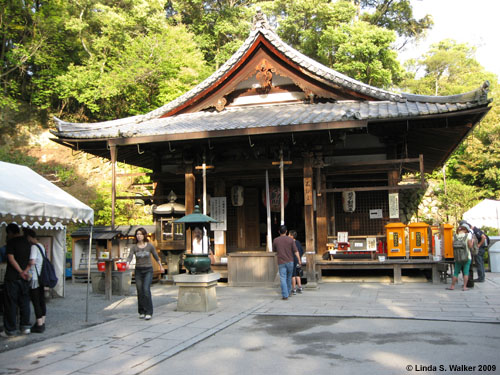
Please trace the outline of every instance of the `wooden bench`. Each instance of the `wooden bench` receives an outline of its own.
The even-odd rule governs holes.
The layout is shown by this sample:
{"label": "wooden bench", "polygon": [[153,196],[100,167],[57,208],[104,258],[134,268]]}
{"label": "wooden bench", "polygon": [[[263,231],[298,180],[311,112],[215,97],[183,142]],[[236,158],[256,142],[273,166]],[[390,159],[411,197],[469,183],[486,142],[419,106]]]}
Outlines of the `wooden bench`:
{"label": "wooden bench", "polygon": [[432,273],[432,280],[433,284],[440,284],[440,277],[438,269],[439,262],[428,259],[412,259],[408,260],[404,259],[402,260],[387,260],[383,262],[372,260],[315,260],[315,268],[318,279],[318,282],[321,282],[322,274],[322,270],[327,269],[393,269],[393,280],[394,284],[401,284],[401,269],[431,269]]}

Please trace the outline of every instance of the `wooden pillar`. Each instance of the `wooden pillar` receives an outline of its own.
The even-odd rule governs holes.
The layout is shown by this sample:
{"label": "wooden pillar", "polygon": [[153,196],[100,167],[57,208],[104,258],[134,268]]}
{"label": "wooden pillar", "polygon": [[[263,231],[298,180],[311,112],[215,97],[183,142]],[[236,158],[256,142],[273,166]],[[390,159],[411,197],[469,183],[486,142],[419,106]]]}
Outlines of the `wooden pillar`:
{"label": "wooden pillar", "polygon": [[312,154],[304,154],[304,165],[303,169],[304,173],[304,208],[305,224],[306,246],[306,252],[315,252],[314,239],[314,222],[313,199],[313,177],[312,158]]}
{"label": "wooden pillar", "polygon": [[195,177],[192,163],[191,165],[186,165],[185,170],[185,214],[187,215],[193,213],[195,204]]}
{"label": "wooden pillar", "polygon": [[316,208],[316,223],[317,237],[316,235],[317,243],[316,245],[318,254],[324,254],[327,250],[328,233],[327,224],[327,199],[325,190],[326,188],[326,179],[325,175],[321,174],[321,169],[317,167],[317,173],[320,175],[319,180],[320,187],[317,187]]}
{"label": "wooden pillar", "polygon": [[112,168],[112,197],[111,195],[112,200],[111,205],[112,205],[111,212],[111,226],[113,230],[115,227],[115,216],[116,194],[116,165],[117,153],[117,149],[116,145],[109,145],[111,158]]}
{"label": "wooden pillar", "polygon": [[[215,253],[215,257],[219,257],[226,256],[227,252],[227,245],[226,235],[227,231],[223,231],[223,236],[224,244],[215,244],[214,247]],[[221,179],[217,179],[215,183],[214,190],[214,196],[217,197],[226,197],[226,190],[225,181]],[[227,205],[227,200],[226,203]]]}
{"label": "wooden pillar", "polygon": [[[193,213],[195,204],[195,178],[193,166],[194,165],[190,164],[185,166],[185,214],[188,215]],[[190,252],[192,247],[191,238],[191,230],[186,229],[186,250]]]}

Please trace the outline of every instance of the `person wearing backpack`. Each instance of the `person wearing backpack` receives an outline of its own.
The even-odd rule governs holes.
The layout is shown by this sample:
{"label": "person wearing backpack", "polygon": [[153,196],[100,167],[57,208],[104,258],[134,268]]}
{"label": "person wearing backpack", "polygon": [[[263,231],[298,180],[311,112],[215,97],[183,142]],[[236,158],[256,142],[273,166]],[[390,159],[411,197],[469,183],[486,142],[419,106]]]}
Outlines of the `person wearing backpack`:
{"label": "person wearing backpack", "polygon": [[445,289],[454,290],[460,273],[462,270],[464,280],[463,291],[468,291],[467,284],[469,277],[469,273],[471,262],[471,254],[470,250],[473,246],[472,235],[470,232],[470,227],[466,224],[461,224],[458,228],[453,240],[453,247],[455,263],[454,268],[454,273],[451,286]]}
{"label": "person wearing backpack", "polygon": [[473,280],[476,282],[480,282],[481,283],[485,281],[484,257],[488,243],[487,242],[487,237],[482,230],[472,225],[471,227],[474,234],[477,239],[478,243],[478,253],[474,257],[474,259],[476,266],[478,278]]}
{"label": "person wearing backpack", "polygon": [[31,333],[43,333],[45,329],[46,307],[44,286],[40,282],[39,277],[44,261],[44,255],[46,255],[46,251],[43,245],[38,241],[36,233],[34,230],[27,228],[23,230],[26,237],[32,245],[31,248],[30,259],[32,276],[29,294],[34,309],[36,321],[31,328]]}
{"label": "person wearing backpack", "polygon": [[[30,250],[30,245],[27,239],[21,233],[19,226],[15,223],[11,223],[6,226],[7,244],[7,265],[4,283],[4,305],[3,326],[4,330],[0,332],[0,336],[6,338],[11,337],[17,334],[17,327],[18,323],[22,334],[30,334],[30,307],[29,290],[30,264],[29,260]],[[17,318],[19,312],[19,321]]]}

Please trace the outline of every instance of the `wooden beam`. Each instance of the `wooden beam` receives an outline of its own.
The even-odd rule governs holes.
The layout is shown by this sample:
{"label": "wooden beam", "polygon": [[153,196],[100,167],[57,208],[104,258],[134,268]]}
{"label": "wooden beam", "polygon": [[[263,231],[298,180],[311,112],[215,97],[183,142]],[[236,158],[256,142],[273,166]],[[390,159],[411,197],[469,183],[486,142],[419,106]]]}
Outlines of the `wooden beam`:
{"label": "wooden beam", "polygon": [[400,190],[413,189],[422,188],[422,184],[413,184],[409,185],[386,186],[361,187],[357,187],[335,188],[328,188],[322,191],[323,192],[331,193],[349,191],[379,191],[388,190],[386,191],[393,190]]}
{"label": "wooden beam", "polygon": [[336,167],[350,167],[357,166],[380,165],[396,165],[410,163],[420,163],[420,158],[405,158],[403,159],[378,160],[370,160],[358,162],[327,164],[323,165],[326,167],[331,166]]}
{"label": "wooden beam", "polygon": [[151,176],[154,174],[152,173],[136,172],[138,173],[118,173],[117,172],[116,177],[132,177],[147,176]]}

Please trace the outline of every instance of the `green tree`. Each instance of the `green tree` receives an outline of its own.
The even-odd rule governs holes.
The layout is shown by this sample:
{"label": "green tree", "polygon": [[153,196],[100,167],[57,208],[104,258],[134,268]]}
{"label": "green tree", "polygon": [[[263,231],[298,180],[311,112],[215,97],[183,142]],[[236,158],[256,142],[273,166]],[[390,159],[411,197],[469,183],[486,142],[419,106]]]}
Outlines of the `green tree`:
{"label": "green tree", "polygon": [[468,185],[477,187],[479,196],[483,198],[498,198],[500,194],[500,110],[498,105],[499,93],[497,77],[493,74],[484,70],[475,58],[475,48],[467,44],[462,44],[452,40],[444,40],[431,46],[430,50],[420,58],[409,62],[408,69],[412,76],[403,82],[403,89],[410,92],[427,95],[454,95],[477,89],[486,81],[490,82],[490,95],[493,99],[491,110],[469,136],[455,151],[447,163],[447,175]]}
{"label": "green tree", "polygon": [[333,68],[353,78],[377,87],[390,87],[399,81],[402,76],[402,70],[397,58],[397,53],[389,47],[395,40],[395,33],[360,21],[349,24],[344,24],[338,27],[328,27],[320,40],[320,55],[326,57]]}
{"label": "green tree", "polygon": [[312,58],[340,72],[369,84],[384,87],[392,86],[399,81],[402,75],[402,70],[393,47],[397,36],[397,31],[382,28],[367,18],[368,22],[360,20],[363,11],[371,11],[376,4],[343,0],[334,2],[326,0],[278,0],[273,3],[272,12],[278,26],[277,31],[281,38],[290,45]]}
{"label": "green tree", "polygon": [[448,179],[446,183],[446,188],[442,183],[435,193],[440,201],[440,207],[443,211],[452,221],[457,222],[462,219],[463,214],[478,203],[480,195],[477,188],[473,186],[467,185],[458,180],[452,179]]}
{"label": "green tree", "polygon": [[257,2],[254,0],[213,0],[209,1],[195,0],[170,0],[167,5],[167,13],[170,24],[176,25],[181,23],[187,26],[188,30],[196,35],[196,41],[202,51],[207,62],[217,68],[231,57],[248,35],[253,14],[249,7]]}
{"label": "green tree", "polygon": [[[54,0],[49,2],[10,0],[1,0],[0,5],[0,37],[2,45],[0,49],[0,123],[2,134],[16,133],[16,125],[20,122],[25,121],[37,113],[39,109],[48,109],[54,102],[53,88],[55,78],[74,57],[74,39],[71,34],[64,35],[60,32],[66,13],[66,0]],[[46,116],[40,119],[46,120]]]}
{"label": "green tree", "polygon": [[433,26],[433,21],[431,15],[426,15],[420,19],[414,18],[413,11],[410,0],[354,0],[365,12],[361,15],[360,19],[369,23],[386,29],[396,31],[401,45],[398,49],[402,48],[408,43],[422,38],[425,34],[427,30]]}
{"label": "green tree", "polygon": [[496,78],[493,74],[485,71],[475,58],[476,48],[465,43],[459,43],[449,38],[431,46],[428,52],[418,59],[411,60],[405,65],[411,77],[403,83],[403,87],[411,92],[426,95],[451,95],[466,92],[478,88],[487,80],[495,82]]}
{"label": "green tree", "polygon": [[59,76],[56,89],[66,108],[73,113],[82,112],[82,119],[111,119],[144,113],[162,105],[183,93],[196,84],[208,74],[203,58],[192,37],[182,25],[172,26],[167,23],[164,9],[160,2],[148,0],[134,0],[122,1],[118,7],[113,1],[82,0],[74,3],[73,16],[66,21],[66,28],[79,36],[80,43],[86,55],[79,64],[70,64],[66,73]]}

